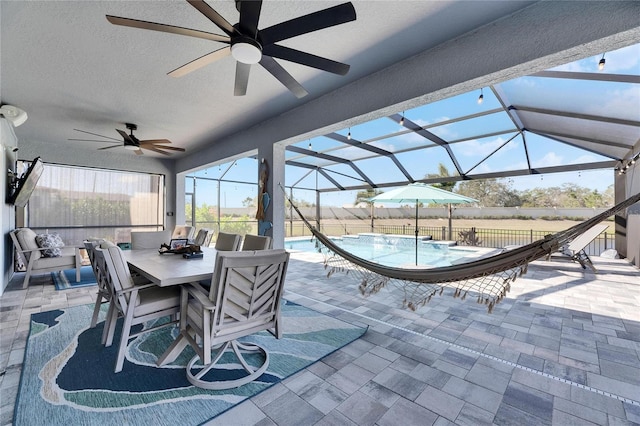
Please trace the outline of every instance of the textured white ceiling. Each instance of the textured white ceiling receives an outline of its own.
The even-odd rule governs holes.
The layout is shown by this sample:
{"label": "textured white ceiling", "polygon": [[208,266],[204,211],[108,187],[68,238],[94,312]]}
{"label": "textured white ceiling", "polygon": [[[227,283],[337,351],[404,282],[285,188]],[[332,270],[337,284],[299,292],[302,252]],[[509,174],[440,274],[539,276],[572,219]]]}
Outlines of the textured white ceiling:
{"label": "textured white ceiling", "polygon": [[[124,122],[135,122],[140,129],[135,134],[141,139],[169,138],[177,146],[188,149],[186,155],[225,137],[281,114],[365,76],[522,9],[533,2],[375,1],[354,1],[357,21],[291,39],[281,44],[352,65],[349,75],[342,77],[284,61],[279,61],[311,94],[299,100],[261,67],[252,66],[247,96],[233,97],[235,61],[227,57],[181,78],[167,77],[167,72],[224,45],[219,43],[171,34],[114,26],[104,18],[107,14],[221,33],[212,23],[185,1],[18,1],[0,3],[2,47],[0,102],[19,106],[28,112],[30,120],[15,130],[20,140],[59,145],[69,149],[108,146],[100,143],[68,141],[84,136],[72,129],[80,129],[117,138],[116,128],[124,129]],[[258,28],[262,28],[341,3],[333,1],[265,1]],[[238,14],[233,1],[209,1],[210,5],[232,23],[238,22]]]}

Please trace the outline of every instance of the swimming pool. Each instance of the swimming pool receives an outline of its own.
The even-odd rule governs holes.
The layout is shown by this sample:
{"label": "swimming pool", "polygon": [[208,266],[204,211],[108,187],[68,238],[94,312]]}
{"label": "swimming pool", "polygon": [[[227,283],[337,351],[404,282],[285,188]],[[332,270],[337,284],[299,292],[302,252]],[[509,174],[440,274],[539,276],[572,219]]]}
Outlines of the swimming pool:
{"label": "swimming pool", "polygon": [[[340,247],[359,257],[388,266],[399,267],[410,267],[415,266],[415,241],[413,237],[378,234],[360,234],[355,236],[331,237]],[[418,240],[418,266],[436,267],[449,266],[474,260],[492,253],[497,250],[477,247],[456,246],[455,242],[441,241]],[[316,240],[309,237],[304,239],[291,239],[285,241],[285,249],[306,252],[317,252]]]}

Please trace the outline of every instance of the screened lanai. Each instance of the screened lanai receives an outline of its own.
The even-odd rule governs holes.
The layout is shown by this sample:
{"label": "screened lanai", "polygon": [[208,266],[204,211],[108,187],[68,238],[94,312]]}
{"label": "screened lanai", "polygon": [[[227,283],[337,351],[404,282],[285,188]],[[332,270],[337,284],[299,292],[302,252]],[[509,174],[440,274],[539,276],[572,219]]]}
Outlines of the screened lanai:
{"label": "screened lanai", "polygon": [[[286,147],[285,188],[297,199],[306,199],[314,203],[318,194],[400,186],[413,182],[432,183],[492,178],[512,178],[573,172],[567,179],[580,178],[580,172],[596,171],[613,185],[614,170],[621,172],[640,152],[640,44],[610,52],[431,103],[423,104],[331,133],[310,136]],[[257,162],[255,156],[219,164],[190,174],[187,180],[187,205],[196,192],[220,192],[214,204],[227,208],[226,194],[242,192],[244,200],[255,196]],[[439,165],[444,165],[449,172],[449,177],[439,175]],[[195,190],[193,178],[200,179],[200,191]],[[601,70],[599,64],[604,58],[605,64]]]}
{"label": "screened lanai", "polygon": [[[620,171],[629,162],[638,157],[640,136],[640,44],[614,51],[428,104],[417,106],[331,133],[311,137],[286,147],[287,185],[295,188],[325,192],[392,187],[420,181],[428,183],[509,177],[602,169]],[[437,176],[439,164],[445,165],[451,177]],[[606,64],[600,71],[599,63],[603,58]]]}

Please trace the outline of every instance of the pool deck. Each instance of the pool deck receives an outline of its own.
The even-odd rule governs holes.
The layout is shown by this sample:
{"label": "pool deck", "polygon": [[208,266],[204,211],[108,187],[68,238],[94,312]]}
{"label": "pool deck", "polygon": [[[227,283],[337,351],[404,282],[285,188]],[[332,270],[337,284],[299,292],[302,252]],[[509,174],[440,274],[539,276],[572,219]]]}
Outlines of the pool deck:
{"label": "pool deck", "polygon": [[[320,254],[293,251],[285,289],[286,298],[345,321],[370,327],[363,337],[209,422],[216,425],[452,425],[640,425],[640,269],[623,260],[592,257],[598,274],[567,261],[537,261],[531,264],[527,274],[515,281],[508,296],[490,314],[472,299],[454,299],[446,293],[415,312],[402,308],[399,290],[391,288],[364,299],[357,290],[359,283],[347,275],[337,274],[327,279]],[[2,426],[11,423],[31,313],[94,302],[96,288],[55,291],[48,274],[35,277],[27,290],[20,290],[22,274],[16,275],[0,300],[0,372],[0,409]],[[186,425],[187,419],[175,419]]]}

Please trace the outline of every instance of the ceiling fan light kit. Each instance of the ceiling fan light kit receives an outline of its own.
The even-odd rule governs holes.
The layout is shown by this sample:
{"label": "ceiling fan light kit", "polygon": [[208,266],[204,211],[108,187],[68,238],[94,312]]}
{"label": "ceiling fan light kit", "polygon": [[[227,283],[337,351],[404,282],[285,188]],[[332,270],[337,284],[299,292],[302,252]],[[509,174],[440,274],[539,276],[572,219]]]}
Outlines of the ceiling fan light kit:
{"label": "ceiling fan light kit", "polygon": [[258,63],[262,58],[262,48],[258,42],[248,37],[242,36],[232,40],[231,45],[231,55],[239,62],[252,65]]}
{"label": "ceiling fan light kit", "polygon": [[214,34],[209,32],[128,18],[106,15],[107,20],[113,24],[133,28],[157,31],[204,39],[229,45],[204,55],[168,73],[171,77],[181,77],[230,54],[237,61],[234,91],[234,96],[242,96],[246,94],[251,64],[259,64],[298,98],[305,97],[309,93],[281,66],[277,63],[276,58],[344,76],[349,71],[349,65],[280,45],[275,43],[305,34],[356,20],[356,13],[352,3],[348,2],[299,17],[259,30],[258,25],[262,4],[262,0],[236,0],[236,7],[240,15],[237,25],[232,25],[205,2],[200,0],[187,0],[190,4],[226,34],[224,35]]}

